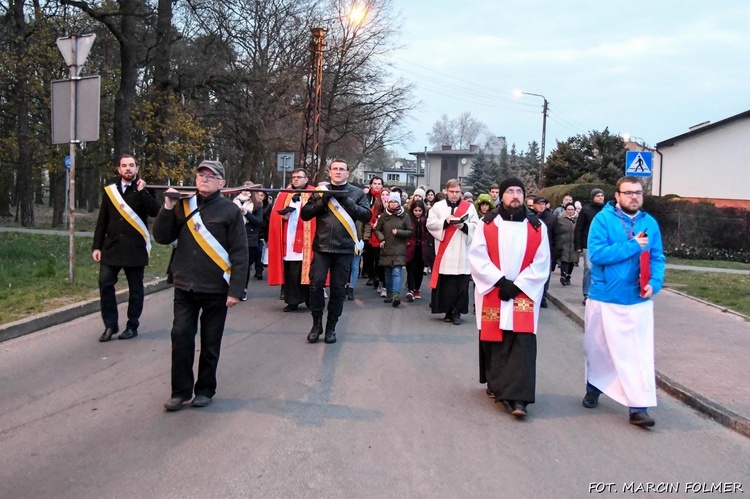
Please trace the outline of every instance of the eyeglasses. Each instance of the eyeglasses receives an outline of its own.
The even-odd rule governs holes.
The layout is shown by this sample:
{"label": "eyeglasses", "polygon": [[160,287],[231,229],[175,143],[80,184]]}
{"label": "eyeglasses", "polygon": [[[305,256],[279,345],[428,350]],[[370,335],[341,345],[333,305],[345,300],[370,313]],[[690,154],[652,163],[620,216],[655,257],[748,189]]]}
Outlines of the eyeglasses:
{"label": "eyeglasses", "polygon": [[208,180],[217,180],[222,178],[221,176],[204,173],[199,173],[198,172],[197,177],[205,181]]}
{"label": "eyeglasses", "polygon": [[294,176],[290,177],[294,180],[297,179],[305,179],[308,177],[306,176],[298,175],[299,176]]}
{"label": "eyeglasses", "polygon": [[644,194],[642,190],[639,191],[617,191],[622,195],[623,195],[627,197],[640,197]]}

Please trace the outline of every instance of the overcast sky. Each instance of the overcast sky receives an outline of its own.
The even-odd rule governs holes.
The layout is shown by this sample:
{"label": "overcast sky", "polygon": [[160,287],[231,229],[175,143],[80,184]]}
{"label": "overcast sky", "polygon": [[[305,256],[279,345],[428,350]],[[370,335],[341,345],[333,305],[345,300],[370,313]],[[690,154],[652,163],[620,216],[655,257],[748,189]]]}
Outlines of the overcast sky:
{"label": "overcast sky", "polygon": [[384,61],[394,65],[394,73],[409,81],[420,104],[408,126],[414,138],[396,150],[402,155],[428,147],[427,134],[443,113],[452,118],[465,111],[522,150],[527,150],[529,141],[541,141],[543,99],[534,96],[513,97],[514,89],[545,95],[549,103],[546,146],[547,154],[556,147],[556,141],[608,127],[611,132],[638,137],[650,145],[688,131],[688,127],[709,120],[714,122],[750,109],[750,0],[662,0],[618,2],[579,0],[391,0],[402,22],[400,43],[404,46]]}

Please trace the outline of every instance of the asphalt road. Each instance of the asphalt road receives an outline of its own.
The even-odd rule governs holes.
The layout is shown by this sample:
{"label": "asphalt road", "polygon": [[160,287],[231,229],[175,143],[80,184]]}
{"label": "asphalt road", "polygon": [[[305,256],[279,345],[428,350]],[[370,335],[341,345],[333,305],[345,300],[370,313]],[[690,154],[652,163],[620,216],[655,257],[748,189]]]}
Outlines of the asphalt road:
{"label": "asphalt road", "polygon": [[230,310],[219,369],[219,388],[212,407],[165,413],[161,405],[169,398],[171,290],[148,296],[138,339],[97,343],[102,328],[98,314],[0,344],[0,498],[340,497],[588,497],[590,488],[641,497],[662,496],[656,487],[678,489],[676,496],[691,495],[686,487],[711,487],[723,482],[732,492],[721,497],[747,497],[750,493],[750,441],[659,392],[659,407],[651,411],[658,424],[650,431],[627,424],[627,409],[603,397],[599,408],[590,411],[579,405],[583,392],[582,331],[554,308],[543,311],[539,337],[537,403],[529,407],[530,419],[519,423],[486,396],[478,383],[476,331],[471,315],[463,326],[452,326],[429,314],[426,299],[393,310],[360,282],[356,302],[347,302],[336,345],[309,344],[304,340],[311,321],[308,312],[282,313],[277,289],[253,280],[250,300]]}

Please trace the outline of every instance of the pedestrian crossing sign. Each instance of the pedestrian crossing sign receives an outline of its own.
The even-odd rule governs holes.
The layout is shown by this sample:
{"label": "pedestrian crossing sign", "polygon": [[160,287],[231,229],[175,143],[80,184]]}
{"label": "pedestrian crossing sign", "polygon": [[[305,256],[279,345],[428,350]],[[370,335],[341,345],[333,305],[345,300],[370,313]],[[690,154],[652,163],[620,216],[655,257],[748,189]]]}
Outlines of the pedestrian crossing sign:
{"label": "pedestrian crossing sign", "polygon": [[653,153],[644,151],[628,151],[626,154],[626,164],[625,173],[627,176],[642,177],[652,177],[652,167]]}

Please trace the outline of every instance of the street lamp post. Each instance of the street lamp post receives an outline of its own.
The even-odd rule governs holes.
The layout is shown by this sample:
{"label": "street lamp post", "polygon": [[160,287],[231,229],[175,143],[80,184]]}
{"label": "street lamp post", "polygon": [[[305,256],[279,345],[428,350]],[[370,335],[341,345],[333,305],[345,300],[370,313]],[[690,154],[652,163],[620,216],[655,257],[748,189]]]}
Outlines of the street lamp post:
{"label": "street lamp post", "polygon": [[526,92],[521,91],[520,94],[541,97],[543,100],[543,123],[542,127],[541,148],[541,158],[539,174],[539,183],[538,187],[542,188],[544,183],[543,174],[545,163],[545,153],[546,131],[546,122],[548,110],[548,100],[543,95],[534,93]]}

